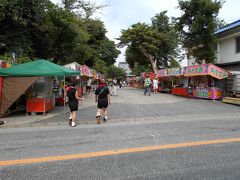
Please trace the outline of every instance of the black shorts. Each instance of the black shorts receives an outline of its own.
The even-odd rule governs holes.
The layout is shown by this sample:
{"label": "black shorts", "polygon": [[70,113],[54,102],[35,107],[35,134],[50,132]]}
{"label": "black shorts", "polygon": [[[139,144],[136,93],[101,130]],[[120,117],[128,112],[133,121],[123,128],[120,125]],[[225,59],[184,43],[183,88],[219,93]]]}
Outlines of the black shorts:
{"label": "black shorts", "polygon": [[73,111],[77,111],[78,109],[78,101],[69,101],[69,106],[71,113]]}
{"label": "black shorts", "polygon": [[100,109],[109,107],[108,106],[108,99],[98,99],[98,105],[96,106]]}
{"label": "black shorts", "polygon": [[91,90],[91,86],[87,86],[86,89]]}

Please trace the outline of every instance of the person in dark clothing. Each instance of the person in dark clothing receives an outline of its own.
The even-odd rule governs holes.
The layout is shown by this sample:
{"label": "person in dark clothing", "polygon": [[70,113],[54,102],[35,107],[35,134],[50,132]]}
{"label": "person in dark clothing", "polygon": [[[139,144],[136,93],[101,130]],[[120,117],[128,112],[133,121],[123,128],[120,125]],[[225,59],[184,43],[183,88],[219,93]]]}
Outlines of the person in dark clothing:
{"label": "person in dark clothing", "polygon": [[110,93],[109,89],[106,84],[104,80],[100,80],[100,83],[98,88],[96,89],[95,94],[95,100],[97,103],[97,114],[96,116],[97,124],[100,124],[101,111],[103,108],[103,122],[106,122],[107,120],[107,112],[108,114],[107,110],[108,106],[110,103]]}
{"label": "person in dark clothing", "polygon": [[74,127],[76,126],[76,120],[78,108],[78,100],[84,100],[84,99],[78,96],[78,93],[74,83],[72,83],[68,91],[67,92],[67,96],[69,100],[69,106],[71,113],[71,126]]}

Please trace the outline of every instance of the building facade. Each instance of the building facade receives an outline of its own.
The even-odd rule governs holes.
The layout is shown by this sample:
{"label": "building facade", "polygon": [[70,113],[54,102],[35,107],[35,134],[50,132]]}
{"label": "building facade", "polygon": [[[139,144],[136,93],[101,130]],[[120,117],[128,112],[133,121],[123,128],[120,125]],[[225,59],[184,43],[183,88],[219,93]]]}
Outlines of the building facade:
{"label": "building facade", "polygon": [[127,62],[119,62],[118,67],[124,69],[127,75],[131,74],[131,71]]}
{"label": "building facade", "polygon": [[218,29],[215,33],[217,36],[218,41],[217,45],[216,56],[215,64],[218,66],[223,68],[229,71],[240,71],[240,20],[238,20],[222,28]]}

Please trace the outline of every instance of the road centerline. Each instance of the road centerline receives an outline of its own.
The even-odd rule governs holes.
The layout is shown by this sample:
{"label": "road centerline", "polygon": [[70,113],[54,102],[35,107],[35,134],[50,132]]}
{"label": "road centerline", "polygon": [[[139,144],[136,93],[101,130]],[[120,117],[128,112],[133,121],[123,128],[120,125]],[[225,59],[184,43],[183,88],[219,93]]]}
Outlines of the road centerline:
{"label": "road centerline", "polygon": [[5,166],[23,165],[25,164],[42,163],[47,162],[60,161],[76,159],[83,159],[97,157],[114,155],[118,155],[132,153],[137,153],[149,151],[159,150],[168,149],[172,149],[188,147],[200,146],[207,145],[218,144],[229,143],[240,142],[240,138],[229,138],[227,139],[220,139],[201,141],[187,142],[183,143],[169,144],[152,146],[138,147],[134,148],[130,148],[111,150],[101,151],[85,153],[77,154],[64,155],[33,158],[11,160],[8,160],[0,161],[0,167]]}

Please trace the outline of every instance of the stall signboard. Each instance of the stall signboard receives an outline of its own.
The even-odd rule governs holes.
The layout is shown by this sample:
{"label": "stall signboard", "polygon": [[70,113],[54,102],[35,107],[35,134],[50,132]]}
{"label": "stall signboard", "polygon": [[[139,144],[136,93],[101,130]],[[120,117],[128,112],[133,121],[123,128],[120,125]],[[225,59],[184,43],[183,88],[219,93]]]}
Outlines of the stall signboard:
{"label": "stall signboard", "polygon": [[208,64],[204,64],[204,65],[193,66],[189,66],[184,68],[184,75],[189,76],[194,76],[203,75],[207,75],[208,73]]}
{"label": "stall signboard", "polygon": [[[191,66],[185,67],[161,69],[156,72],[156,76],[158,77],[162,77],[181,76],[196,76],[205,75],[209,75],[218,79],[223,79],[227,77],[228,77],[228,73],[224,70],[212,64],[202,64],[204,65]],[[147,73],[150,77],[150,74],[145,72],[143,73],[141,73],[141,77],[146,77]],[[154,72],[153,74],[155,75]]]}
{"label": "stall signboard", "polygon": [[0,68],[8,68],[12,66],[13,65],[9,63],[2,60],[0,60]]}
{"label": "stall signboard", "polygon": [[144,72],[139,75],[143,78],[146,78],[148,75],[150,79],[154,79],[156,76],[156,74],[152,72]]}
{"label": "stall signboard", "polygon": [[205,99],[209,99],[209,97],[211,93],[209,93],[209,90],[204,88],[205,89],[194,89],[193,92],[193,97],[201,98]]}
{"label": "stall signboard", "polygon": [[156,76],[159,77],[163,77],[167,75],[167,69],[161,69],[157,71]]}
{"label": "stall signboard", "polygon": [[222,92],[217,88],[197,88],[193,90],[193,97],[205,99],[221,99],[222,97]]}
{"label": "stall signboard", "polygon": [[93,69],[91,69],[91,73],[93,78],[97,78],[97,71]]}
{"label": "stall signboard", "polygon": [[68,64],[64,65],[65,68],[68,68],[76,71],[80,71],[80,69],[81,65],[76,62],[75,62]]}
{"label": "stall signboard", "polygon": [[161,77],[174,76],[178,76],[183,75],[183,72],[184,68],[170,68],[166,69],[162,69],[158,70],[156,74],[158,76],[156,77]]}
{"label": "stall signboard", "polygon": [[178,76],[183,75],[183,68],[171,68],[171,76]]}
{"label": "stall signboard", "polygon": [[209,74],[214,77],[218,79],[223,79],[228,77],[228,73],[222,69],[218,67],[211,64],[209,64]]}
{"label": "stall signboard", "polygon": [[228,73],[222,69],[214,65],[210,64],[202,64],[204,65],[193,66],[185,67],[184,70],[184,75],[187,76],[192,76],[207,75],[211,75],[211,76],[216,78],[219,79],[223,79],[227,77],[228,75]]}
{"label": "stall signboard", "polygon": [[92,70],[87,66],[85,65],[81,65],[80,69],[82,77],[83,76],[91,77],[92,76],[90,71]]}

